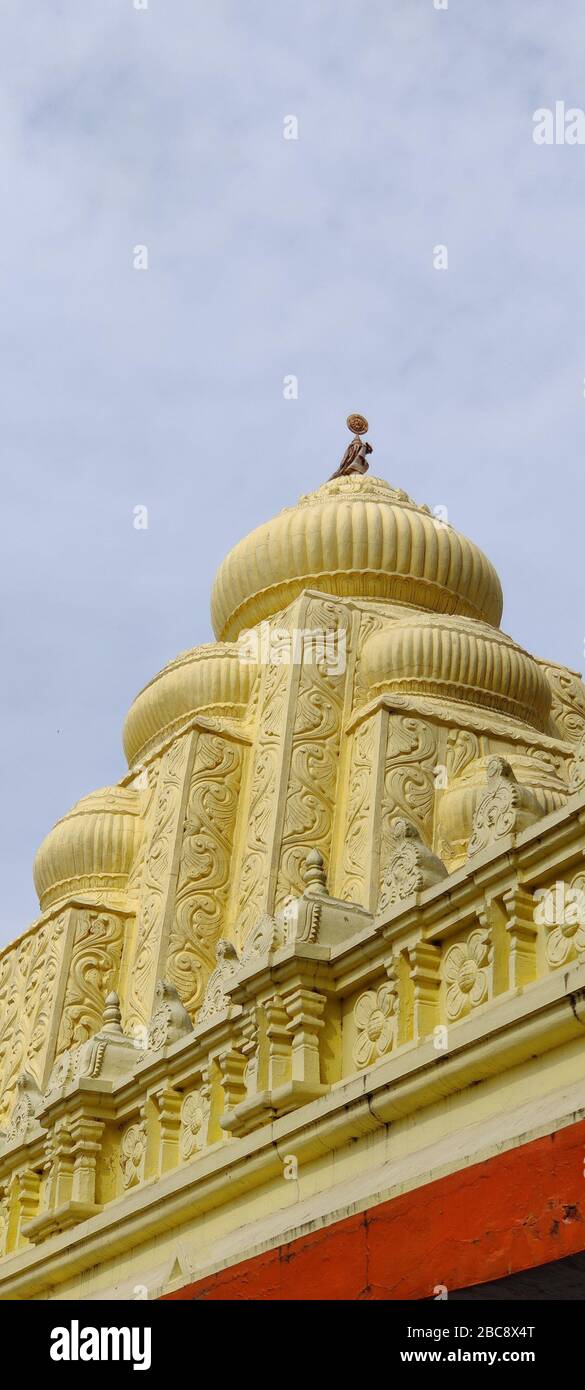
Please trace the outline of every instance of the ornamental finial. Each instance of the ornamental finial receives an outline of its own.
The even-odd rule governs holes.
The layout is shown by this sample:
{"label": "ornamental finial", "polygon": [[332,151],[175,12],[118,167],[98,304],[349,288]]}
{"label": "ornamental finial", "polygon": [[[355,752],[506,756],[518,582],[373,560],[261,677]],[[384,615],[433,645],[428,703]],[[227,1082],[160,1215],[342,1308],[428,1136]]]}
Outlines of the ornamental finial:
{"label": "ornamental finial", "polygon": [[330,479],[355,473],[363,475],[368,469],[367,455],[373,452],[372,446],[360,437],[368,432],[368,420],[358,412],[347,416],[347,426],[354,436],[352,441],[347,448],[339,466]]}

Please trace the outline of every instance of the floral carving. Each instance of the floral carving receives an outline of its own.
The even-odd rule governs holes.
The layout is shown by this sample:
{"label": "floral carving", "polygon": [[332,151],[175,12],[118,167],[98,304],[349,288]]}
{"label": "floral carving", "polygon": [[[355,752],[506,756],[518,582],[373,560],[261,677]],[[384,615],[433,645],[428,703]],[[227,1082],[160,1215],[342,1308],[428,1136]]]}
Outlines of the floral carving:
{"label": "floral carving", "polygon": [[585,900],[585,875],[578,875],[573,880],[568,891],[563,892],[560,907],[560,912],[556,912],[556,896],[554,888],[552,892],[553,916],[556,920],[547,939],[546,952],[548,962],[554,968],[585,957],[585,915],[583,911]]}
{"label": "floral carving", "polygon": [[187,1095],[183,1102],[181,1113],[180,1152],[182,1160],[187,1160],[196,1152],[200,1151],[205,1145],[210,1108],[209,1086],[202,1086],[201,1090]]}
{"label": "floral carving", "polygon": [[488,933],[479,929],[472,932],[466,940],[455,944],[447,950],[444,962],[444,977],[447,984],[446,999],[446,1011],[449,1019],[455,1021],[486,1000],[489,988],[487,967],[489,963],[490,950]]}
{"label": "floral carving", "polygon": [[191,1019],[180,998],[176,987],[165,980],[161,979],[157,983],[155,990],[155,1007],[148,1031],[148,1049],[157,1051],[187,1035],[193,1030]]}
{"label": "floral carving", "polygon": [[396,989],[390,981],[381,985],[377,991],[368,990],[359,997],[354,1007],[354,1019],[357,1031],[357,1035],[353,1050],[354,1063],[358,1067],[368,1066],[389,1051],[393,1044],[396,1026]]}
{"label": "floral carving", "polygon": [[239,965],[239,959],[236,951],[232,943],[222,939],[217,943],[216,950],[217,967],[210,976],[207,986],[203,1003],[198,1013],[197,1024],[205,1023],[230,1007],[230,1000],[226,992],[227,985],[235,973]]}
{"label": "floral carving", "polygon": [[405,901],[415,893],[432,886],[447,876],[447,871],[444,864],[424,843],[416,826],[402,817],[397,817],[391,823],[393,848],[384,874],[377,912],[381,913],[400,902]]}
{"label": "floral carving", "polygon": [[17,1097],[10,1118],[6,1134],[6,1139],[9,1144],[25,1141],[30,1127],[34,1126],[35,1116],[41,1101],[41,1097],[38,1086],[29,1073],[24,1072],[19,1075],[17,1083]]}
{"label": "floral carving", "polygon": [[122,1174],[123,1187],[127,1189],[138,1184],[142,1180],[146,1147],[146,1134],[143,1122],[131,1124],[125,1131],[122,1138],[120,1150],[120,1163]]}

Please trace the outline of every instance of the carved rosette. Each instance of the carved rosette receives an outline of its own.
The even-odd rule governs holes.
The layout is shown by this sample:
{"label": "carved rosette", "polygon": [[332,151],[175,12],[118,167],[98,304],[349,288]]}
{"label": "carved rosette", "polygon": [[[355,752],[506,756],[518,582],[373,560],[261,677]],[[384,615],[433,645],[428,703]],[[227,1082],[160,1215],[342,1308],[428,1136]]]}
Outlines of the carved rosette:
{"label": "carved rosette", "polygon": [[195,1153],[201,1151],[205,1144],[210,1111],[210,1087],[204,1084],[199,1090],[188,1094],[183,1101],[181,1112],[180,1147],[181,1158],[185,1161],[189,1160]]}
{"label": "carved rosette", "polygon": [[557,902],[557,884],[550,891],[553,921],[546,943],[546,955],[549,965],[554,969],[567,964],[585,959],[585,873],[575,876],[568,888],[561,884],[560,901]]}
{"label": "carved rosette", "polygon": [[353,1014],[357,1034],[353,1049],[353,1059],[356,1066],[360,1068],[371,1065],[391,1049],[395,1040],[397,1000],[395,986],[390,982],[385,982],[376,990],[369,990],[360,995],[355,1004]]}
{"label": "carved rosette", "polygon": [[454,1022],[465,1016],[473,1009],[486,1001],[489,991],[490,940],[488,931],[479,929],[474,931],[465,939],[452,945],[446,952],[443,964],[443,972],[446,985],[446,1011],[448,1020]]}

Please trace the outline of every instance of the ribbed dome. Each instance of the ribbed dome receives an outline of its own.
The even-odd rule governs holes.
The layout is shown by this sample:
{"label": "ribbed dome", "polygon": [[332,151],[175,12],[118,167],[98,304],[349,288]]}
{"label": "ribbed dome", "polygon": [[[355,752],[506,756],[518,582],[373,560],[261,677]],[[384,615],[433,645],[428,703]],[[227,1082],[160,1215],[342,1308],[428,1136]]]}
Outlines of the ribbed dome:
{"label": "ribbed dome", "polygon": [[336,595],[391,599],[438,612],[455,613],[499,624],[502,610],[502,590],[494,567],[475,544],[433,516],[428,507],[418,506],[402,491],[370,476],[349,475],[330,481],[248,535],[229,552],[217,571],[212,594],[212,620],[215,632],[223,640],[234,640],[240,632],[277,613],[308,587]]}
{"label": "ribbed dome", "polygon": [[369,638],[364,647],[363,658],[365,676],[371,693],[383,691],[418,694],[490,707],[525,721],[538,728],[544,728],[550,711],[551,689],[537,662],[506,635],[486,624],[459,617],[450,617],[421,613],[411,615]]}
{"label": "ribbed dome", "polygon": [[180,730],[181,726],[194,714],[208,711],[238,717],[244,713],[256,672],[255,663],[242,659],[242,651],[236,646],[209,643],[182,653],[160,671],[136,697],[126,718],[124,729],[124,746],[129,765],[133,767],[165,738]]}
{"label": "ribbed dome", "polygon": [[138,792],[127,788],[108,787],[92,793],[75,804],[71,811],[54,826],[40,846],[34,862],[33,875],[42,911],[61,900],[92,889],[124,891],[142,832],[141,810],[142,798]]}

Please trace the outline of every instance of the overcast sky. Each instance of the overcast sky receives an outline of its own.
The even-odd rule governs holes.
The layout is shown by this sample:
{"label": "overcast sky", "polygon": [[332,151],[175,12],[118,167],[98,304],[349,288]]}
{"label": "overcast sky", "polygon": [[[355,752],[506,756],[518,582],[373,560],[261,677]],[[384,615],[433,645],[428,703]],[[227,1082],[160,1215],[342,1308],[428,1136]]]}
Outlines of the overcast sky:
{"label": "overcast sky", "polygon": [[[4,0],[0,22],[2,452],[3,679],[0,685],[2,778],[0,942],[16,936],[38,912],[31,876],[32,856],[48,829],[79,797],[122,776],[121,726],[135,692],[177,651],[210,639],[209,592],[214,570],[231,543],[330,475],[346,445],[345,416],[356,409],[369,417],[373,471],[431,505],[446,505],[450,521],[480,544],[498,567],[505,594],[504,628],[534,652],[582,669],[585,627],[582,597],[585,399],[585,145],[535,145],[532,113],[543,106],[585,107],[585,13],[582,0],[450,0],[446,12],[425,0],[154,0],[145,11],[124,0]],[[298,376],[299,400],[283,399],[283,377]],[[132,266],[136,245],[148,246],[148,271]],[[448,271],[432,266],[437,244],[448,248]],[[298,140],[283,139],[284,117],[298,119]],[[148,530],[132,526],[137,505],[148,506]]]}

